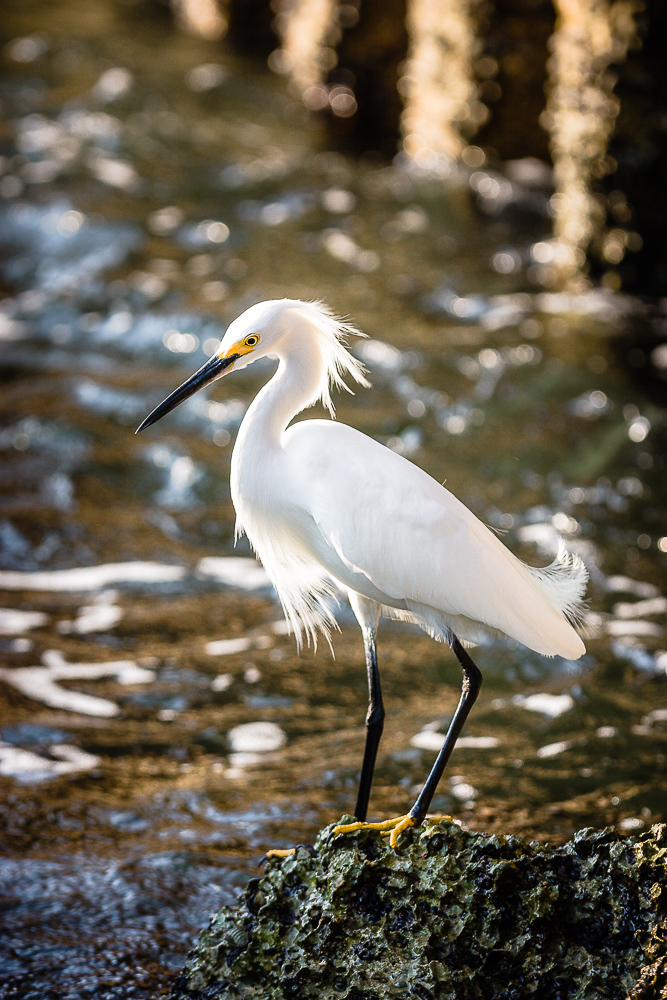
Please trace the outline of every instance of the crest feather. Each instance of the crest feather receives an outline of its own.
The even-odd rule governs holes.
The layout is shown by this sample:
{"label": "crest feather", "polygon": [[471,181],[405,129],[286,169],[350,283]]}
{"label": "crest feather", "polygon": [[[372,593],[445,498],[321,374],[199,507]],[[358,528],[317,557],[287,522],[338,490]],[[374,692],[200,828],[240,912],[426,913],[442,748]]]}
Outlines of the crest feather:
{"label": "crest feather", "polygon": [[315,301],[294,303],[303,319],[310,325],[317,336],[326,370],[326,378],[322,383],[320,399],[333,418],[335,410],[331,394],[333,389],[343,389],[353,394],[353,390],[346,384],[345,378],[350,377],[363,387],[368,387],[370,383],[366,377],[367,368],[348,351],[347,338],[351,336],[364,337],[368,336],[349,323],[338,317],[323,303]]}

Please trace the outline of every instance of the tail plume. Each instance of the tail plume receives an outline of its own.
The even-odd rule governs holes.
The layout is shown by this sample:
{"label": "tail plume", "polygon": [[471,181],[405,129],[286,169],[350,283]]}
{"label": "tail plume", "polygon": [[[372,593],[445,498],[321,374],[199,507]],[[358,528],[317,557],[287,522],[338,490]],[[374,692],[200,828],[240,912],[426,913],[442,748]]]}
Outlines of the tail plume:
{"label": "tail plume", "polygon": [[588,579],[588,572],[581,558],[577,555],[568,551],[561,539],[556,557],[551,564],[543,568],[527,567],[531,575],[549,602],[573,625],[580,625],[588,620],[588,607],[583,599]]}

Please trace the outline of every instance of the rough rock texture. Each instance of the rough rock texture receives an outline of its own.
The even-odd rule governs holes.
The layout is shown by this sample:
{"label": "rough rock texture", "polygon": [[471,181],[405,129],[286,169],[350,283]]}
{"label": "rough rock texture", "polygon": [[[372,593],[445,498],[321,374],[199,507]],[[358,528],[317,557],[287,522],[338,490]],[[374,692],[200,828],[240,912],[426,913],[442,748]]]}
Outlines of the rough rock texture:
{"label": "rough rock texture", "polygon": [[455,1000],[534,997],[544,1000],[596,998],[646,1000],[665,996],[667,933],[667,825],[657,826],[637,837],[624,837],[612,830],[582,830],[566,845],[556,848],[472,832],[448,821],[405,833],[395,851],[374,831],[330,840],[331,826],[321,832],[313,855],[303,848],[283,862],[271,861],[263,878],[252,880],[237,908],[224,908],[212,918],[173,989],[172,1000],[252,997],[256,1000],[332,997],[360,1000],[451,998]]}

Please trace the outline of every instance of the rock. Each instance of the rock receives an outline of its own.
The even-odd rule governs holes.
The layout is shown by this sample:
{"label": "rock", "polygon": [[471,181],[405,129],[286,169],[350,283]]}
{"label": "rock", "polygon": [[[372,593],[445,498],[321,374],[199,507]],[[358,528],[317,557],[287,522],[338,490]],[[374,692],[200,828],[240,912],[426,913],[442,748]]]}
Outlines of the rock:
{"label": "rock", "polygon": [[402,834],[398,849],[390,849],[378,833],[368,831],[331,839],[332,827],[325,828],[317,838],[314,855],[302,848],[283,861],[271,861],[264,877],[252,880],[236,908],[223,908],[211,919],[173,988],[171,1000],[206,1000],[251,997],[255,1000],[279,1000],[336,997],[350,1000],[523,998],[590,1000],[594,998],[644,1000],[664,996],[667,899],[667,825],[658,825],[636,837],[625,837],[612,830],[583,829],[561,848],[469,831],[448,819]]}

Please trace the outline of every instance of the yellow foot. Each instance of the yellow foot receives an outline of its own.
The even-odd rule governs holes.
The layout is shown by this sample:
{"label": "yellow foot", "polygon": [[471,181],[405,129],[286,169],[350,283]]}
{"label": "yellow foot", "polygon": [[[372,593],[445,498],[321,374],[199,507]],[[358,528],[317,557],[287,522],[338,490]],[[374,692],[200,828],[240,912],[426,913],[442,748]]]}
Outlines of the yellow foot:
{"label": "yellow foot", "polygon": [[[356,832],[360,830],[377,830],[383,835],[389,835],[389,847],[396,848],[401,833],[405,830],[419,825],[409,814],[375,823],[358,822],[336,826],[333,831],[333,836]],[[451,822],[451,817],[447,815],[431,815],[426,817],[426,821],[433,823],[444,821]]]}
{"label": "yellow foot", "polygon": [[283,859],[294,855],[301,849],[306,851],[312,856],[316,856],[315,848],[312,845],[303,843],[299,843],[294,848],[286,849],[271,849],[267,851],[262,860],[265,860],[274,858]]}
{"label": "yellow foot", "polygon": [[402,816],[375,823],[362,822],[340,825],[334,828],[333,837],[343,834],[356,832],[360,830],[375,830],[380,832],[381,834],[389,836],[389,843],[392,848],[396,846],[399,836],[403,831],[416,825],[415,821],[409,814]]}

